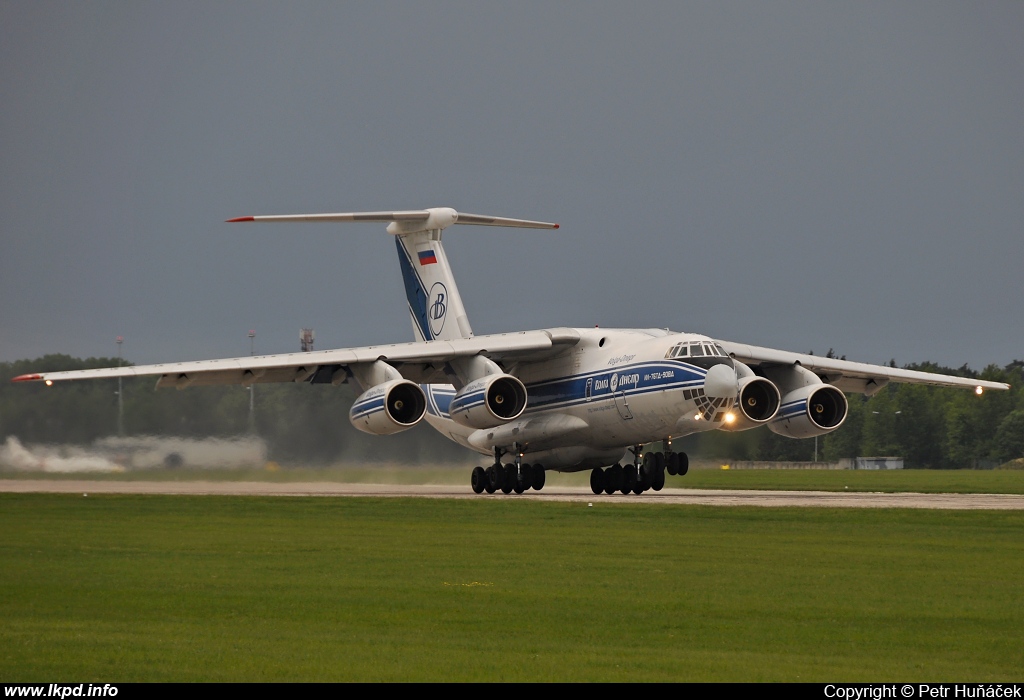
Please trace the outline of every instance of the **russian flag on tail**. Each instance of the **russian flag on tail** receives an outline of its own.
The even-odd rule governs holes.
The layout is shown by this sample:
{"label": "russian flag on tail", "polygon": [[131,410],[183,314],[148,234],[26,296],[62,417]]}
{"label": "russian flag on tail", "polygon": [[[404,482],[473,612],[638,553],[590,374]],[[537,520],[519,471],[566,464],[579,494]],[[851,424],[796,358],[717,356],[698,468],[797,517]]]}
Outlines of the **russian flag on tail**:
{"label": "russian flag on tail", "polygon": [[419,262],[421,266],[437,263],[437,258],[432,248],[428,250],[418,252]]}

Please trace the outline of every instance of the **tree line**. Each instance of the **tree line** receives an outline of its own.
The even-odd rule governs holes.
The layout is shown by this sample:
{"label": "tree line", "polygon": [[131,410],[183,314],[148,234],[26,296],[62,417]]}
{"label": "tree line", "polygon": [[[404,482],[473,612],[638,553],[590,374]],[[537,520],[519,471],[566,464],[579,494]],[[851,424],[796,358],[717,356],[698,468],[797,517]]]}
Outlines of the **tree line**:
{"label": "tree line", "polygon": [[[960,389],[908,384],[890,384],[872,397],[848,393],[849,413],[840,429],[818,438],[817,448],[819,461],[833,462],[843,458],[874,456],[903,457],[906,467],[944,469],[993,467],[1024,456],[1024,393],[1020,389],[1024,375],[1024,361],[1017,360],[1001,368],[992,364],[980,373],[965,366],[955,369],[928,362],[908,364],[903,368],[1010,383],[1010,391],[986,391],[982,396]],[[684,448],[707,457],[777,461],[813,461],[815,454],[815,439],[794,440],[777,435],[764,428],[735,434],[709,433],[683,439]]]}
{"label": "tree line", "polygon": [[[817,440],[818,459],[822,461],[861,456],[894,456],[904,458],[907,468],[986,468],[1024,456],[1024,361],[1015,361],[1002,368],[993,365],[978,373],[965,366],[953,370],[930,363],[910,364],[906,368],[1010,383],[1011,391],[989,391],[980,397],[969,391],[892,383],[873,397],[849,394],[849,415],[841,428]],[[468,462],[473,455],[425,425],[385,439],[360,433],[350,424],[347,413],[357,392],[349,385],[267,384],[254,386],[255,432],[267,442],[271,458],[286,463],[330,463],[344,461]],[[117,358],[75,358],[65,355],[50,355],[37,359],[0,363],[0,441],[12,434],[24,442],[87,444],[98,438],[118,434],[117,379],[68,382],[49,387],[38,383],[12,385],[9,379],[20,374],[117,366]],[[249,388],[235,386],[154,391],[155,378],[123,378],[123,426],[126,435],[168,435],[197,438],[238,436],[250,432]],[[672,446],[695,457],[791,461],[812,461],[816,441],[788,439],[760,428],[739,433],[711,432],[677,440]]]}

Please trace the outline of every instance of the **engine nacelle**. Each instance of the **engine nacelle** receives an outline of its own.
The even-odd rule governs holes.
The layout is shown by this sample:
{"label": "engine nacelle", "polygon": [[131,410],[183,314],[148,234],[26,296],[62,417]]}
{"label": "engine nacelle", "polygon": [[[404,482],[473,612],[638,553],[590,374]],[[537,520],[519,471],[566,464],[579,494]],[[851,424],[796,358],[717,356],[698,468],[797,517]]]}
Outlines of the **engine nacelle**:
{"label": "engine nacelle", "polygon": [[372,387],[358,397],[349,412],[350,422],[360,431],[377,435],[389,435],[411,428],[423,418],[426,406],[426,398],[420,386],[406,379],[395,379]]}
{"label": "engine nacelle", "polygon": [[736,403],[736,407],[733,411],[734,419],[724,424],[723,429],[731,431],[741,431],[758,427],[772,420],[778,412],[781,402],[781,395],[774,383],[765,378],[752,375],[739,379],[739,392]]}
{"label": "engine nacelle", "polygon": [[783,396],[778,414],[768,426],[771,431],[783,436],[795,438],[803,438],[826,434],[838,428],[844,421],[848,412],[848,402],[843,392],[833,386],[826,384],[811,384],[792,390]]}
{"label": "engine nacelle", "polygon": [[452,420],[464,426],[480,429],[494,427],[515,419],[522,414],[526,406],[527,396],[526,388],[518,378],[507,374],[493,374],[475,380],[469,383],[456,393],[450,404],[449,411]]}

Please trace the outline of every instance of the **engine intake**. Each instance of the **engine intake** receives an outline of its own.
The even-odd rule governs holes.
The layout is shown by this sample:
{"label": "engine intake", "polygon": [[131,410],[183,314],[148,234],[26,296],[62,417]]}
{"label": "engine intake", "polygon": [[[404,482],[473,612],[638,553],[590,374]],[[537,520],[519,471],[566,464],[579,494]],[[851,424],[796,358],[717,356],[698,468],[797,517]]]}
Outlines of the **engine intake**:
{"label": "engine intake", "polygon": [[518,378],[507,374],[494,374],[472,381],[458,391],[452,400],[449,409],[450,416],[456,422],[462,425],[478,429],[494,427],[515,419],[522,414],[526,406],[527,396],[526,388]]}
{"label": "engine intake", "polygon": [[758,425],[770,421],[777,413],[781,404],[781,396],[777,387],[769,380],[759,377],[754,377],[743,381],[739,393],[738,406],[745,420]]}
{"label": "engine intake", "polygon": [[420,386],[408,380],[396,379],[372,387],[357,398],[349,412],[350,422],[360,431],[377,435],[390,435],[411,428],[423,418],[426,407],[426,398]]}

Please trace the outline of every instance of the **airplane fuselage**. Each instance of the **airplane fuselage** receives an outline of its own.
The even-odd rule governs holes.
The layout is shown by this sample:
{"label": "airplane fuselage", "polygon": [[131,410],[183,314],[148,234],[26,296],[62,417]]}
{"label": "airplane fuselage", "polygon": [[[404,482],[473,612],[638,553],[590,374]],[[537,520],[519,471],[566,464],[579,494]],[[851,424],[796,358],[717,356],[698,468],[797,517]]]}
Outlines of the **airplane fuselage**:
{"label": "airplane fuselage", "polygon": [[[624,447],[681,437],[696,432],[721,428],[736,392],[734,379],[726,393],[705,387],[710,369],[721,364],[733,379],[733,361],[707,336],[657,330],[592,329],[575,329],[581,340],[567,352],[549,360],[509,368],[526,384],[529,400],[520,418],[492,429],[476,429],[457,424],[447,410],[457,390],[451,385],[423,384],[428,400],[425,421],[451,440],[483,454],[491,454],[495,448],[518,442],[531,460],[560,471],[575,471],[614,464],[623,458]],[[700,357],[672,357],[673,349],[683,345],[700,348]]]}

